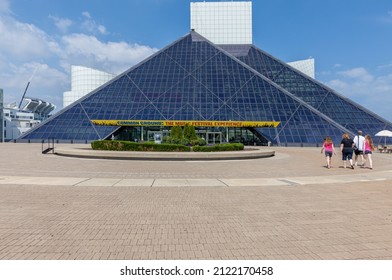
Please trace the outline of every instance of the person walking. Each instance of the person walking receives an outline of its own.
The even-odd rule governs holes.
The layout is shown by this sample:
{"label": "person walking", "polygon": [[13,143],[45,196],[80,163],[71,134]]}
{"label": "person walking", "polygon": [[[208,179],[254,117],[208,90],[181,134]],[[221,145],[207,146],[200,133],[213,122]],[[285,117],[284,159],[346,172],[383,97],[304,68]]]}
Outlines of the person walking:
{"label": "person walking", "polygon": [[369,167],[372,171],[373,167],[372,158],[372,151],[374,151],[374,147],[372,139],[370,135],[366,135],[365,138],[365,143],[364,147],[365,159],[366,160],[365,165],[367,161],[369,163]]}
{"label": "person walking", "polygon": [[340,149],[342,153],[342,157],[344,168],[348,167],[347,166],[347,160],[349,160],[351,167],[351,169],[354,169],[353,161],[352,158],[354,142],[353,141],[350,137],[349,134],[345,133],[344,135],[343,133],[342,139],[340,145]]}
{"label": "person walking", "polygon": [[332,154],[336,155],[336,154],[335,150],[334,145],[330,136],[326,136],[325,140],[324,141],[323,146],[321,150],[321,152],[322,154],[324,150],[325,151],[325,155],[327,163],[327,168],[329,169],[331,168],[331,164]]}
{"label": "person walking", "polygon": [[354,137],[353,141],[356,148],[354,148],[354,154],[355,154],[354,158],[355,166],[359,165],[358,164],[358,157],[362,158],[361,159],[361,163],[360,166],[363,166],[365,161],[364,158],[364,152],[365,138],[362,134],[364,133],[360,130],[359,130],[357,135]]}

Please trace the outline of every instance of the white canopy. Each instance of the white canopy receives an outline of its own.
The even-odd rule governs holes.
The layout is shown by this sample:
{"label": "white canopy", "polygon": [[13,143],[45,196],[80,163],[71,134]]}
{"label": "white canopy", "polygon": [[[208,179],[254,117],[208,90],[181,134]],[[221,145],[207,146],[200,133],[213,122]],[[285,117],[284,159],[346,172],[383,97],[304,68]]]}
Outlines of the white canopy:
{"label": "white canopy", "polygon": [[386,130],[382,130],[375,134],[375,136],[386,137],[392,137],[392,131]]}
{"label": "white canopy", "polygon": [[375,136],[385,137],[384,140],[384,146],[386,146],[386,137],[392,137],[392,131],[386,130],[382,130],[375,134]]}

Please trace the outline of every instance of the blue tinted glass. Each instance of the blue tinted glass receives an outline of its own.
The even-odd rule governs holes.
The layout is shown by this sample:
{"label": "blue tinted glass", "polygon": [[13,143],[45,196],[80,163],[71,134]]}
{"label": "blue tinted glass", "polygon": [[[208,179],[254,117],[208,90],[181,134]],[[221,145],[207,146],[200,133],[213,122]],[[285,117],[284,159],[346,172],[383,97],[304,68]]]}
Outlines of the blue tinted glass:
{"label": "blue tinted glass", "polygon": [[[335,141],[339,140],[343,132],[353,132],[358,129],[368,132],[387,128],[392,129],[391,124],[383,120],[317,82],[307,77],[283,63],[253,46],[224,46],[225,50],[207,41],[195,32],[191,33],[158,52],[142,63],[128,70],[106,85],[92,92],[24,135],[23,139],[44,139],[50,137],[72,140],[90,140],[106,138],[119,127],[95,126],[90,121],[95,119],[116,120],[222,120],[255,121],[280,121],[278,128],[256,128],[257,133],[276,144],[294,143],[319,143],[329,134]],[[226,50],[234,55],[228,54]]]}

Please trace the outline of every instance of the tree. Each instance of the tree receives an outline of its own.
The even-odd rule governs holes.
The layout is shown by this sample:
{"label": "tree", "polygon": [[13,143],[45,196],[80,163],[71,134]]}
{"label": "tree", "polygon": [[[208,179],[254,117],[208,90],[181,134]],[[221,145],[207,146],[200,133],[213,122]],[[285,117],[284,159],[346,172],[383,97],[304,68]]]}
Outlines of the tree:
{"label": "tree", "polygon": [[184,129],[184,138],[190,140],[188,141],[195,140],[198,138],[196,132],[195,127],[193,126],[185,126]]}
{"label": "tree", "polygon": [[176,139],[180,140],[183,139],[183,132],[181,127],[179,126],[173,126],[171,129],[170,134],[170,138],[172,139]]}

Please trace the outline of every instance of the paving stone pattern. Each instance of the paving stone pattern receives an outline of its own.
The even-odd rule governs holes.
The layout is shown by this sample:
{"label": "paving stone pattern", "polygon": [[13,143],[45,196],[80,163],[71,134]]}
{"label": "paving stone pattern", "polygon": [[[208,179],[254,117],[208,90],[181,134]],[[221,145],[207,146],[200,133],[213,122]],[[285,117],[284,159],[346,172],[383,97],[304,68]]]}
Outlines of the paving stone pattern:
{"label": "paving stone pattern", "polygon": [[[41,146],[36,144],[0,144],[0,260],[24,259],[87,260],[130,259],[305,259],[392,259],[392,181],[391,177],[392,155],[374,153],[374,169],[343,169],[336,155],[332,169],[326,170],[324,160],[318,148],[276,148],[276,156],[268,159],[235,161],[187,162],[164,162],[100,160],[69,158],[41,154]],[[198,179],[198,184],[182,186],[176,179]],[[151,181],[168,178],[167,184],[154,187]],[[53,177],[49,186],[42,178],[47,177]],[[16,176],[21,176],[20,181],[14,180]]]}

